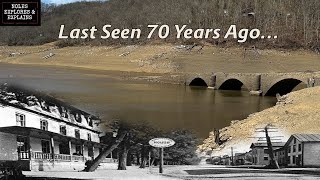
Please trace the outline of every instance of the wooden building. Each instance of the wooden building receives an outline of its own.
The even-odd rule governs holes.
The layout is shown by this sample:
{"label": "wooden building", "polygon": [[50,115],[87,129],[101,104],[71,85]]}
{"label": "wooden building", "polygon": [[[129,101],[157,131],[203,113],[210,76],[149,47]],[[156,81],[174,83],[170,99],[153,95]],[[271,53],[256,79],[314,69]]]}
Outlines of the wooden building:
{"label": "wooden building", "polygon": [[284,148],[286,151],[287,166],[292,167],[320,167],[320,134],[295,134],[290,137],[286,143]]}
{"label": "wooden building", "polygon": [[90,114],[70,106],[61,104],[57,101],[51,102],[46,101],[42,98],[31,95],[22,97],[19,93],[6,92],[2,91],[0,95],[0,163],[9,162],[15,163],[24,170],[43,171],[60,171],[83,170],[85,166],[85,162],[99,156],[99,149],[106,145],[100,143],[99,132],[95,126],[95,121],[100,119]]}
{"label": "wooden building", "polygon": [[[268,165],[270,160],[267,143],[252,143],[250,147],[252,149],[252,153],[253,163],[255,165]],[[272,150],[276,150],[279,149],[283,147],[285,143],[283,142],[273,142],[272,145],[274,149]]]}

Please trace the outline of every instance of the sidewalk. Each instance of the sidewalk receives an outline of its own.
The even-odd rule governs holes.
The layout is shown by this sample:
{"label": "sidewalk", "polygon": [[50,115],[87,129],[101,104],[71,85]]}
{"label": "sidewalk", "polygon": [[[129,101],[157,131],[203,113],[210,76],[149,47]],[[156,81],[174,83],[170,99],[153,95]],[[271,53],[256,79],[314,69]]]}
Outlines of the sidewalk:
{"label": "sidewalk", "polygon": [[98,170],[94,172],[42,172],[36,172],[24,171],[23,174],[28,178],[40,178],[61,179],[88,179],[101,180],[105,179],[112,180],[144,180],[177,180],[180,178],[168,177],[160,175],[156,172],[155,168],[150,172],[149,168],[141,169],[140,170],[137,166],[133,166],[131,167],[127,167],[127,170],[120,171],[120,170],[113,169],[103,170]]}

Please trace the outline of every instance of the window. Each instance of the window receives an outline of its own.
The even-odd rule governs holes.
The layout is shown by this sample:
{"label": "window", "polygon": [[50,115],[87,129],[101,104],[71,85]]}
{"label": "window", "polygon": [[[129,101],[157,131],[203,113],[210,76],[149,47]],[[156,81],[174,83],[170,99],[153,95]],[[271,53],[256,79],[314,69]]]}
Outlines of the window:
{"label": "window", "polygon": [[302,144],[299,144],[298,147],[298,151],[301,152],[302,148]]}
{"label": "window", "polygon": [[288,149],[288,153],[291,153],[291,146],[289,146]]}
{"label": "window", "polygon": [[60,125],[60,134],[65,135],[66,135],[66,126],[62,125]]}
{"label": "window", "polygon": [[67,110],[63,107],[62,106],[61,112],[61,116],[65,118],[68,118],[68,114]]}
{"label": "window", "polygon": [[75,138],[80,139],[80,130],[76,129],[75,130]]}
{"label": "window", "polygon": [[292,156],[292,164],[295,164],[296,162],[296,156]]}
{"label": "window", "polygon": [[80,145],[76,145],[76,153],[75,151],[74,155],[82,155],[82,146]]}
{"label": "window", "polygon": [[296,138],[294,138],[294,144],[296,144]]}
{"label": "window", "polygon": [[268,149],[264,149],[264,154],[269,154],[269,153]]}
{"label": "window", "polygon": [[92,157],[93,159],[94,155],[94,150],[93,146],[89,146],[88,149],[88,157]]}
{"label": "window", "polygon": [[88,138],[88,141],[91,141],[91,134],[89,133],[87,134]]}
{"label": "window", "polygon": [[80,115],[76,113],[74,116],[76,121],[79,123],[81,123],[82,122],[81,115]]}
{"label": "window", "polygon": [[46,131],[48,130],[48,121],[44,120],[41,120],[40,123],[40,129]]}
{"label": "window", "polygon": [[264,160],[268,160],[268,157],[266,156],[265,155]]}
{"label": "window", "polygon": [[93,127],[93,122],[91,118],[89,117],[87,118],[88,124],[90,127]]}
{"label": "window", "polygon": [[296,152],[296,145],[293,145],[293,150],[291,151]]}
{"label": "window", "polygon": [[287,163],[290,164],[290,160],[291,160],[290,156],[287,156],[286,159]]}
{"label": "window", "polygon": [[25,115],[18,113],[16,113],[16,118],[17,126],[25,127]]}
{"label": "window", "polygon": [[68,154],[69,156],[70,153],[69,144],[64,142],[65,143],[60,143],[59,146],[59,153],[62,154]]}
{"label": "window", "polygon": [[29,159],[29,142],[27,137],[21,136],[17,136],[17,147],[19,159]]}
{"label": "window", "polygon": [[45,153],[50,153],[50,142],[46,140],[41,140],[42,152]]}

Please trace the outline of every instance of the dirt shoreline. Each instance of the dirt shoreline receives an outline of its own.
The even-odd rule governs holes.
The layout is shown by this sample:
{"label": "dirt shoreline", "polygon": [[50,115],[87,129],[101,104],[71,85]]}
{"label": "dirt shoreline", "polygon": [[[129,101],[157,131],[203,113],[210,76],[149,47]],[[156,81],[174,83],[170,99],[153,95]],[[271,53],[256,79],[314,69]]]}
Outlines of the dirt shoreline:
{"label": "dirt shoreline", "polygon": [[244,48],[234,47],[224,48],[208,45],[201,49],[197,47],[189,50],[189,46],[176,46],[171,44],[155,45],[140,45],[116,47],[110,46],[87,46],[58,48],[52,43],[39,46],[0,46],[0,62],[14,64],[44,65],[82,68],[93,69],[97,71],[106,70],[104,71],[136,72],[150,74],[167,74],[208,73],[216,72],[235,73],[260,73],[283,72],[293,72],[320,71],[320,55],[307,50],[271,50],[265,49],[245,50]]}
{"label": "dirt shoreline", "polygon": [[201,50],[199,46],[189,50],[190,46],[178,46],[170,44],[154,45],[138,45],[117,47],[111,46],[86,46],[58,48],[54,42],[39,46],[0,46],[0,63],[17,65],[34,66],[61,68],[81,71],[85,73],[97,76],[107,76],[127,80],[158,83],[179,84],[184,84],[186,75],[208,74],[219,72],[230,73],[269,73],[306,72],[313,72],[320,71],[320,56],[308,50],[297,50],[293,51],[287,50],[277,50],[259,49],[248,51],[243,48],[235,47],[224,48],[207,45]]}

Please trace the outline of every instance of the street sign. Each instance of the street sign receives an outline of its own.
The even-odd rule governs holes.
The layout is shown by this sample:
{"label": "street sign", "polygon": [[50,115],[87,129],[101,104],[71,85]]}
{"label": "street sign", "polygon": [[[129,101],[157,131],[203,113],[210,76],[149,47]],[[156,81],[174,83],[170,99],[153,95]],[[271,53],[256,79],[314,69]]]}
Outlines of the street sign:
{"label": "street sign", "polygon": [[173,146],[175,143],[175,141],[171,139],[167,138],[153,138],[155,139],[151,139],[149,142],[150,145],[154,147],[161,148],[165,148]]}
{"label": "street sign", "polygon": [[170,147],[174,145],[175,143],[175,141],[171,139],[167,138],[153,138],[155,139],[151,139],[149,142],[150,145],[157,148],[160,148],[160,160],[159,169],[159,173],[163,173],[163,154],[164,148]]}

